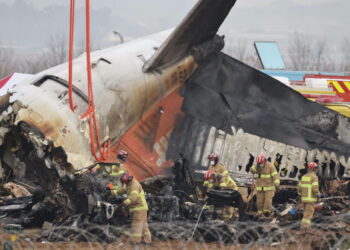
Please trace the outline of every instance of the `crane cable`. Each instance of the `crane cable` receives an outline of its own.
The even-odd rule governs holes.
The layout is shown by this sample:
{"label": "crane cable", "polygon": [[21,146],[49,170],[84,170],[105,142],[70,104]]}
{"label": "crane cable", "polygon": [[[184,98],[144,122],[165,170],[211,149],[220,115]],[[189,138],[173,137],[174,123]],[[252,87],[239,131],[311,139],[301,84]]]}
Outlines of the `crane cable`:
{"label": "crane cable", "polygon": [[[96,118],[93,91],[92,79],[91,68],[90,45],[90,0],[86,0],[86,37],[86,63],[87,71],[88,93],[88,106],[87,110],[81,117],[81,119],[88,117],[90,144],[91,153],[97,161],[103,161],[107,160],[109,154],[110,146],[110,141],[105,142],[101,147],[97,118]],[[70,32],[69,55],[69,102],[71,110],[74,111],[75,108],[73,102],[73,84],[72,80],[73,66],[73,51],[74,29],[74,16],[75,0],[71,0],[70,13]]]}
{"label": "crane cable", "polygon": [[74,37],[74,27],[75,13],[74,15],[75,9],[75,0],[70,0],[70,23],[69,42],[69,58],[68,62],[69,72],[69,88],[68,92],[69,98],[69,104],[70,108],[74,113],[75,107],[73,101],[73,57]]}

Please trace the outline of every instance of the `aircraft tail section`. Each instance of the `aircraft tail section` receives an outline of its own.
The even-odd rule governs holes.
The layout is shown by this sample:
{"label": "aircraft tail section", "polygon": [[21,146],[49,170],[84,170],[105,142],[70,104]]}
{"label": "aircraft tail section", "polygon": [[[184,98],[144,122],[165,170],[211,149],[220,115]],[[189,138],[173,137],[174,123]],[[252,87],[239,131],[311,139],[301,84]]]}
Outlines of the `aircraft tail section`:
{"label": "aircraft tail section", "polygon": [[185,18],[182,22],[173,32],[164,43],[144,66],[144,72],[149,72],[168,65],[182,58],[192,47],[202,43],[214,37],[219,28],[234,5],[237,0],[200,0]]}

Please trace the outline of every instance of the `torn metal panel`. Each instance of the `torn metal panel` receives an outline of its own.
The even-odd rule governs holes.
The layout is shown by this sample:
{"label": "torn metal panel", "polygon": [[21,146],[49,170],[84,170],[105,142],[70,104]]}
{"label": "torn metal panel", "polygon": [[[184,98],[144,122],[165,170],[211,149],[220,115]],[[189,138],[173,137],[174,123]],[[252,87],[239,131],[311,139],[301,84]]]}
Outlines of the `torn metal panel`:
{"label": "torn metal panel", "polygon": [[214,52],[199,62],[199,66],[183,89],[184,99],[183,111],[188,114],[183,126],[189,126],[179,135],[180,139],[175,148],[189,159],[194,168],[205,169],[207,165],[206,157],[211,152],[219,153],[224,164],[228,165],[231,171],[237,171],[248,172],[249,168],[253,163],[254,157],[262,153],[266,154],[272,161],[276,163],[284,179],[298,180],[306,162],[318,161],[322,167],[319,173],[325,178],[342,178],[350,175],[349,154],[350,144],[348,144],[350,133],[346,128],[350,126],[349,119],[316,103],[310,102],[301,95],[272,78],[220,52]]}
{"label": "torn metal panel", "polygon": [[[257,155],[262,153],[271,159],[272,162],[276,162],[282,180],[289,180],[298,181],[300,177],[303,173],[306,162],[317,159],[320,163],[319,174],[324,178],[344,178],[350,175],[349,170],[350,166],[340,157],[333,153],[327,151],[307,150],[267,139],[254,135],[245,132],[241,129],[232,128],[233,134],[227,134],[222,131],[186,114],[182,123],[178,124],[179,128],[175,129],[176,142],[169,150],[171,157],[177,153],[183,154],[192,170],[196,173],[201,173],[195,170],[203,171],[207,170],[209,163],[207,159],[208,155],[212,152],[217,152],[221,157],[221,161],[226,165],[233,176],[239,180],[242,179],[242,183],[251,182],[250,178],[247,177],[249,169],[253,164]],[[202,179],[202,174],[195,174],[196,178]]]}

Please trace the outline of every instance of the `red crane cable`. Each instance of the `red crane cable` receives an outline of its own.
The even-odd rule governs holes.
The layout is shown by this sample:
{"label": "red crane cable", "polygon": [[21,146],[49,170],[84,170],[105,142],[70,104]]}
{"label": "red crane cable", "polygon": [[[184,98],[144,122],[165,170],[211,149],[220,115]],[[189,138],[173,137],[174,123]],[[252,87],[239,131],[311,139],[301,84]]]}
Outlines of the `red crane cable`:
{"label": "red crane cable", "polygon": [[[97,118],[96,120],[95,108],[92,83],[91,65],[90,48],[90,0],[86,0],[86,62],[87,72],[88,90],[88,94],[89,106],[87,111],[82,117],[88,116],[89,122],[90,141],[91,151],[96,160],[101,161],[106,160],[109,152],[108,147],[106,151],[106,146],[109,147],[109,142],[101,147]],[[95,149],[96,145],[100,156],[97,156],[97,153]]]}
{"label": "red crane cable", "polygon": [[74,36],[74,32],[75,6],[75,0],[70,0],[70,23],[69,42],[69,59],[68,63],[69,67],[69,88],[68,92],[69,98],[69,103],[70,109],[74,112],[75,107],[73,101],[73,56]]}
{"label": "red crane cable", "polygon": [[[88,93],[88,108],[86,112],[81,116],[81,119],[88,117],[88,121],[90,141],[90,146],[91,152],[94,157],[97,161],[103,161],[107,159],[109,154],[110,148],[110,141],[108,141],[101,146],[100,142],[100,138],[97,119],[96,120],[93,90],[91,68],[90,45],[90,1],[86,0],[86,63],[87,71]],[[75,108],[73,101],[73,58],[74,36],[74,18],[75,0],[70,0],[70,23],[69,46],[69,102],[70,108],[73,112]],[[99,153],[95,152],[97,147],[98,152]]]}

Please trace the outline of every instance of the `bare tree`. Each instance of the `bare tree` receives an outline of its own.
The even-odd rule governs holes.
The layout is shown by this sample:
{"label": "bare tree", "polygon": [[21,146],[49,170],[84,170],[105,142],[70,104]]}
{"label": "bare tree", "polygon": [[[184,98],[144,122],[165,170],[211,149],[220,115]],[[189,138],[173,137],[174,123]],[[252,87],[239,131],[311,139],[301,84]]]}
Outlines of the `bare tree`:
{"label": "bare tree", "polygon": [[246,40],[238,40],[238,41],[234,47],[234,54],[235,54],[237,59],[241,61],[244,61],[247,53],[247,44],[248,44]]}
{"label": "bare tree", "polygon": [[291,68],[294,70],[308,70],[311,68],[311,64],[313,55],[310,42],[309,43],[310,39],[308,36],[295,32],[290,40],[289,45],[288,51],[291,64]]}
{"label": "bare tree", "polygon": [[86,50],[86,45],[85,40],[86,39],[82,38],[77,42],[79,43],[75,44],[74,49],[74,57],[78,57],[82,55]]}
{"label": "bare tree", "polygon": [[341,50],[340,48],[342,55],[342,70],[345,72],[350,73],[350,39],[349,37],[345,37],[341,45]]}
{"label": "bare tree", "polygon": [[34,74],[49,68],[63,63],[67,61],[68,56],[67,43],[65,36],[57,35],[55,36],[51,36],[47,44],[40,53],[34,54],[29,57],[22,58],[21,67],[21,72],[31,73]]}
{"label": "bare tree", "polygon": [[21,72],[26,73],[35,74],[47,68],[45,64],[46,63],[42,61],[40,56],[38,55],[34,55],[30,57],[26,57],[22,58],[21,63]]}
{"label": "bare tree", "polygon": [[[68,60],[68,49],[67,44],[68,42],[65,36],[59,35],[51,36],[47,45],[43,48],[42,52],[35,54],[29,57],[22,58],[20,63],[21,67],[21,72],[30,73],[34,74],[49,68],[63,63]],[[80,39],[78,43],[74,48],[74,57],[78,57],[85,52],[85,43],[84,39]],[[91,50],[94,50],[93,45],[91,45]]]}
{"label": "bare tree", "polygon": [[[86,52],[86,45],[85,38],[80,38],[78,42],[74,46],[74,56],[75,58],[80,56]],[[96,50],[96,49],[95,45],[93,41],[91,41],[90,44],[90,50],[92,51]]]}
{"label": "bare tree", "polygon": [[1,47],[1,42],[0,44],[0,79],[14,72],[14,64],[15,60],[14,55],[15,57],[14,50],[10,48]]}
{"label": "bare tree", "polygon": [[244,61],[247,53],[248,44],[246,40],[245,39],[243,40],[241,39],[236,42],[235,41],[231,39],[227,39],[226,45],[224,51],[229,55],[241,61]]}
{"label": "bare tree", "polygon": [[327,64],[326,55],[328,52],[329,46],[328,48],[328,43],[325,37],[323,39],[316,41],[314,47],[314,54],[315,62],[313,70],[319,70],[317,71],[326,70],[328,69],[326,68],[331,66],[326,66]]}
{"label": "bare tree", "polygon": [[67,61],[68,50],[67,49],[67,39],[63,36],[51,36],[49,42],[46,47],[43,51],[40,57],[42,61],[46,68],[49,68],[63,63]]}
{"label": "bare tree", "polygon": [[245,56],[245,60],[244,62],[252,67],[256,68],[257,69],[262,69],[262,66],[258,56],[257,57],[256,51],[252,51],[252,52],[248,54]]}

